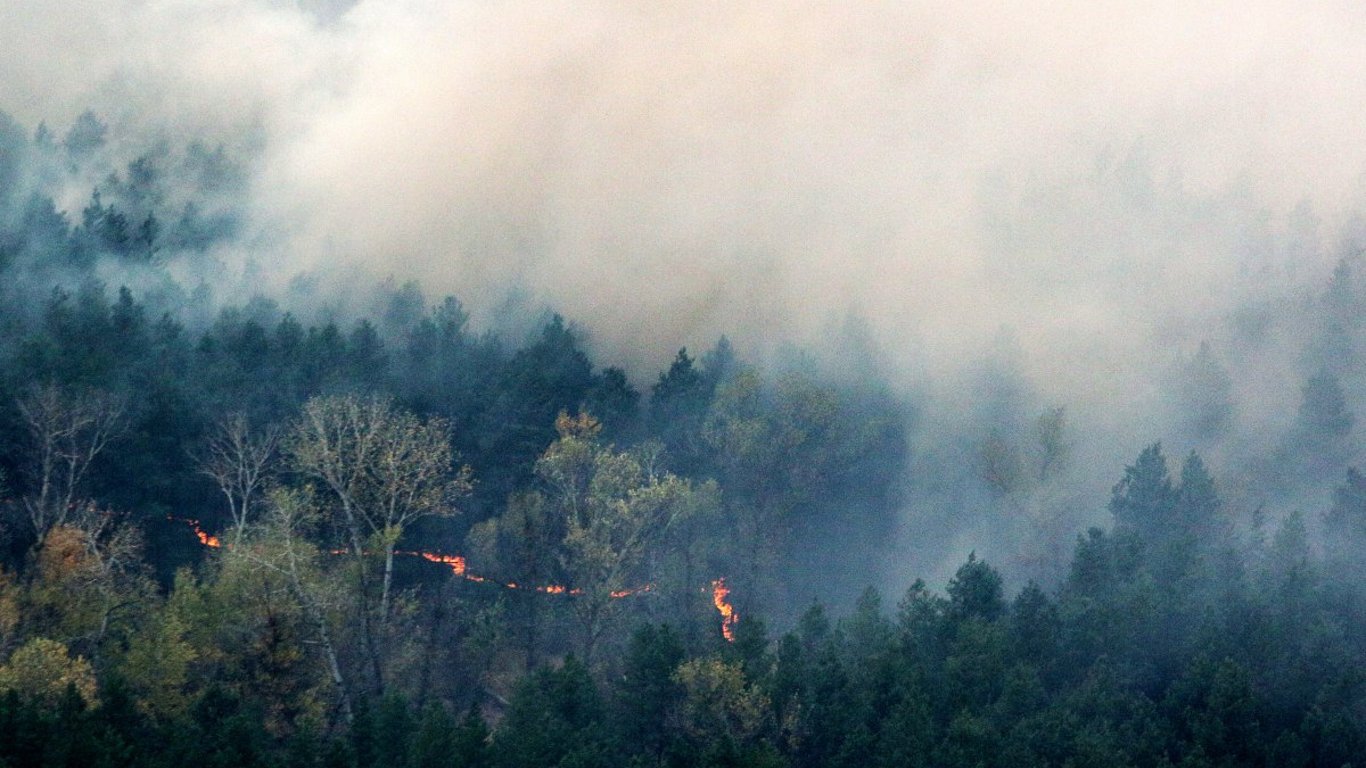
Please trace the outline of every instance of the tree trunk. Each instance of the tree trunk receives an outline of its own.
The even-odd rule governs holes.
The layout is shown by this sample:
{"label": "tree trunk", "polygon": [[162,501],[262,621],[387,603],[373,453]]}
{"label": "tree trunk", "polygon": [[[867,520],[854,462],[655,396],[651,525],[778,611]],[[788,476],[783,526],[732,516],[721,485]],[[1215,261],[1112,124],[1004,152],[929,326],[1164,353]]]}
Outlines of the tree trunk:
{"label": "tree trunk", "polygon": [[380,621],[381,627],[387,627],[389,618],[389,612],[388,608],[392,582],[395,545],[387,544],[385,555],[385,566],[380,606]]}
{"label": "tree trunk", "polygon": [[354,718],[350,697],[326,623],[325,617],[313,606],[312,614],[317,632],[327,661],[331,678],[337,688],[343,715],[348,724],[352,723]]}
{"label": "tree trunk", "polygon": [[382,693],[384,688],[383,667],[374,634],[372,610],[370,606],[369,583],[364,545],[360,535],[359,522],[356,517],[348,497],[339,492],[348,525],[357,571],[363,646],[371,668],[373,690],[377,695]]}
{"label": "tree trunk", "polygon": [[350,694],[339,663],[335,647],[327,623],[326,617],[307,591],[299,575],[298,566],[294,556],[293,542],[289,541],[288,546],[290,587],[304,608],[318,636],[318,640],[323,649],[332,681],[337,689],[342,713],[348,724],[352,723],[354,718]]}

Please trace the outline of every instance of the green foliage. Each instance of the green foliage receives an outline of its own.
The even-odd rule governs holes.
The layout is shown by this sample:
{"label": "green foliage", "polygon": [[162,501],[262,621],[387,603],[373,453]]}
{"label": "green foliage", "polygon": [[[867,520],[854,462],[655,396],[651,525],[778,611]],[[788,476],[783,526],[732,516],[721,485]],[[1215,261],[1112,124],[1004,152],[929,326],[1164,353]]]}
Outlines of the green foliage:
{"label": "green foliage", "polygon": [[1166,460],[1162,453],[1160,444],[1153,444],[1142,451],[1134,464],[1126,468],[1124,478],[1115,486],[1109,508],[1115,519],[1116,531],[1134,534],[1142,540],[1155,539],[1170,525],[1176,493],[1169,476]]}
{"label": "green foliage", "polygon": [[975,619],[992,623],[1001,616],[1005,608],[1001,575],[984,562],[977,559],[975,553],[971,553],[966,563],[960,567],[947,587],[949,619],[955,623]]}
{"label": "green foliage", "polygon": [[500,768],[531,768],[575,763],[599,752],[605,743],[602,702],[597,688],[584,665],[571,656],[558,669],[542,668],[530,674],[519,683],[504,720],[494,737],[492,749],[494,764]]}
{"label": "green foliage", "polygon": [[622,676],[615,688],[615,720],[620,741],[657,760],[661,759],[674,735],[668,727],[668,719],[686,691],[674,675],[686,657],[685,650],[676,632],[668,624],[657,626],[646,623],[634,632],[628,647]]}

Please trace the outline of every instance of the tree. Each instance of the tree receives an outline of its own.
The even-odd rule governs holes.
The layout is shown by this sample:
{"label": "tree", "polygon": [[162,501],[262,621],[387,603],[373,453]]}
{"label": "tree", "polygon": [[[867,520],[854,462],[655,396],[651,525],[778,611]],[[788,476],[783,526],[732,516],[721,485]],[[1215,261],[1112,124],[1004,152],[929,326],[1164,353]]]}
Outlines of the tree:
{"label": "tree", "polygon": [[984,561],[977,559],[974,551],[958,570],[948,585],[948,615],[953,622],[961,622],[972,618],[992,623],[1003,614],[1005,609],[1001,576]]}
{"label": "tree", "polygon": [[1355,418],[1348,405],[1338,377],[1324,370],[1309,378],[1304,385],[1301,402],[1291,439],[1291,447],[1298,452],[1299,463],[1315,476],[1338,472],[1351,455],[1351,435]]}
{"label": "tree", "polygon": [[1054,658],[1061,629],[1057,607],[1036,583],[1030,582],[1018,594],[1012,604],[1010,612],[1010,638],[1015,657],[1024,662],[1039,666],[1046,664]]}
{"label": "tree", "polygon": [[197,658],[196,651],[186,638],[187,628],[175,612],[162,610],[133,636],[120,666],[130,683],[137,691],[139,705],[145,714],[161,722],[168,722],[185,714],[190,703],[186,691],[191,666]]}
{"label": "tree", "polygon": [[[536,586],[556,584],[563,578],[558,559],[560,546],[564,536],[564,521],[554,514],[544,495],[536,492],[522,492],[510,497],[503,513],[473,527],[466,540],[469,561],[480,573],[499,574],[499,581]],[[538,663],[543,619],[546,603],[541,594],[533,589],[519,591],[512,598],[514,609],[520,616],[521,632],[526,668],[531,669]]]}
{"label": "tree", "polygon": [[444,706],[433,702],[425,708],[418,728],[409,747],[408,768],[442,768],[451,765],[453,757],[460,746],[457,733],[458,725]]}
{"label": "tree", "polygon": [[1199,455],[1193,450],[1184,461],[1181,472],[1181,482],[1177,491],[1176,512],[1180,530],[1188,534],[1198,543],[1207,547],[1227,545],[1232,534],[1226,521],[1221,514],[1221,503],[1213,479]]}
{"label": "tree", "polygon": [[701,439],[701,428],[715,387],[694,364],[693,360],[684,348],[679,350],[668,371],[661,373],[658,380],[652,387],[649,409],[649,418],[653,434],[662,440],[679,471],[690,472],[705,466],[705,446]]}
{"label": "tree", "polygon": [[32,490],[23,500],[39,545],[52,527],[63,524],[74,510],[90,465],[123,429],[126,404],[123,398],[99,391],[73,392],[49,383],[39,387],[18,401],[18,408],[30,438],[29,460]]}
{"label": "tree", "polygon": [[1334,490],[1332,507],[1324,517],[1325,545],[1329,557],[1335,566],[1349,569],[1351,579],[1359,579],[1366,574],[1366,477],[1355,468],[1348,468],[1345,482]]}
{"label": "tree", "polygon": [[518,684],[505,717],[493,740],[494,764],[503,768],[537,768],[544,766],[584,764],[584,758],[601,750],[603,735],[601,729],[604,712],[601,697],[586,667],[571,654],[559,668],[542,667],[523,678]]}
{"label": "tree", "polygon": [[67,646],[57,641],[40,637],[31,639],[13,653],[8,662],[0,668],[0,692],[14,690],[47,706],[57,705],[66,692],[71,685],[88,705],[96,702],[96,680],[90,663],[82,657],[71,658]]}
{"label": "tree", "polygon": [[[321,650],[329,678],[335,690],[339,708],[347,722],[352,721],[355,715],[350,688],[341,663],[340,649],[332,625],[331,614],[349,597],[330,587],[318,563],[319,551],[302,537],[301,531],[314,522],[318,514],[316,503],[309,493],[282,488],[271,491],[268,502],[268,515],[263,535],[230,553],[255,567],[282,578],[289,595],[297,606],[312,634],[311,642]],[[378,674],[377,660],[372,656],[373,670]]]}
{"label": "tree", "polygon": [[616,435],[624,433],[626,429],[634,423],[639,409],[640,395],[630,384],[623,369],[610,366],[594,377],[594,383],[585,396],[585,408],[591,412],[601,415],[609,434]]}
{"label": "tree", "polygon": [[366,383],[367,389],[377,386],[387,367],[387,358],[383,348],[383,344],[374,325],[367,320],[363,320],[356,325],[351,334],[347,346],[347,361],[350,368],[350,376],[353,381]]}
{"label": "tree", "polygon": [[874,587],[867,587],[859,597],[854,606],[853,613],[839,625],[845,639],[845,655],[858,662],[867,663],[889,647],[892,634],[892,626],[883,614],[881,594]]}
{"label": "tree", "polygon": [[1309,378],[1303,390],[1303,399],[1299,413],[1301,426],[1310,434],[1337,437],[1346,436],[1351,430],[1355,419],[1348,409],[1339,381],[1336,377],[1326,372],[1322,372]]}
{"label": "tree", "polygon": [[1305,361],[1311,369],[1319,368],[1338,376],[1350,375],[1358,360],[1355,338],[1361,327],[1361,311],[1353,274],[1348,260],[1344,257],[1335,267],[1324,292],[1314,308],[1316,317],[1305,351]]}
{"label": "tree", "polygon": [[661,473],[645,455],[617,451],[598,442],[600,426],[595,418],[583,413],[574,418],[562,412],[555,424],[560,436],[536,464],[536,474],[547,489],[547,499],[563,526],[564,537],[559,546],[559,565],[578,593],[572,605],[583,630],[582,651],[585,662],[591,662],[599,639],[620,612],[619,598],[650,583],[647,555],[665,532],[692,511],[693,484],[668,473]]}
{"label": "tree", "polygon": [[53,527],[36,553],[37,578],[29,589],[29,602],[43,620],[39,625],[41,631],[81,650],[97,651],[109,641],[124,642],[151,601],[155,586],[147,576],[140,530],[109,511],[84,504],[66,524]]}
{"label": "tree", "polygon": [[[355,558],[362,634],[370,661],[372,681],[377,692],[384,687],[380,645],[372,625],[376,616],[381,630],[388,630],[395,550],[407,526],[427,516],[453,516],[457,511],[453,502],[472,488],[468,466],[453,472],[448,422],[439,418],[422,419],[396,407],[390,399],[347,395],[310,398],[284,445],[296,471],[317,482],[334,501],[343,527],[349,535],[351,555]],[[370,601],[370,581],[366,564],[371,545],[383,556],[383,573],[377,609]]]}
{"label": "tree", "polygon": [[1162,454],[1160,443],[1154,443],[1143,450],[1133,465],[1126,468],[1124,477],[1113,489],[1109,508],[1115,520],[1116,531],[1136,535],[1143,541],[1151,541],[1166,531],[1171,522],[1176,494],[1170,479],[1166,462]]}
{"label": "tree", "polygon": [[252,506],[266,479],[279,442],[280,430],[273,425],[261,430],[253,429],[245,415],[239,412],[224,417],[218,421],[197,459],[200,472],[214,480],[227,501],[234,528],[234,545],[240,545],[244,531],[251,519]]}
{"label": "tree", "polygon": [[105,145],[107,127],[91,110],[85,110],[71,126],[63,140],[63,144],[73,158],[79,160],[83,160]]}
{"label": "tree", "polygon": [[1009,496],[1021,490],[1026,482],[1033,479],[1026,476],[1019,451],[997,431],[993,430],[984,442],[979,452],[978,460],[981,478],[993,492],[999,496]]}
{"label": "tree", "polygon": [[10,642],[13,635],[21,620],[21,590],[12,574],[0,569],[0,648],[11,647]]}
{"label": "tree", "polygon": [[423,419],[395,407],[390,399],[349,396],[314,397],[307,402],[286,446],[296,469],[321,483],[337,502],[344,522],[350,533],[353,555],[364,558],[367,538],[376,541],[384,557],[384,570],[378,614],[382,623],[388,620],[395,548],[405,529],[423,517],[456,515],[454,501],[472,488],[468,466],[453,472],[449,424],[438,417]]}
{"label": "tree", "polygon": [[690,659],[680,664],[674,678],[684,691],[677,715],[682,731],[702,747],[712,747],[720,741],[742,746],[759,735],[770,703],[764,693],[748,682],[738,664],[730,664],[717,659]]}
{"label": "tree", "polygon": [[649,755],[655,762],[662,759],[669,741],[668,717],[683,696],[683,689],[674,673],[687,656],[678,636],[669,625],[644,624],[635,631],[627,648],[622,676],[616,686],[616,723],[622,740],[634,750]]}
{"label": "tree", "polygon": [[1234,411],[1231,378],[1207,341],[1202,341],[1195,356],[1186,363],[1181,371],[1181,384],[1177,393],[1181,413],[1190,435],[1197,440],[1206,442],[1216,440],[1224,436],[1232,426]]}
{"label": "tree", "polygon": [[587,355],[581,350],[574,330],[557,314],[542,329],[540,335],[501,366],[496,380],[489,382],[492,390],[481,410],[478,434],[479,449],[486,469],[481,477],[490,491],[497,493],[500,500],[518,484],[529,479],[535,461],[547,444],[555,439],[554,424],[556,414],[563,410],[576,411],[583,407],[597,381]]}

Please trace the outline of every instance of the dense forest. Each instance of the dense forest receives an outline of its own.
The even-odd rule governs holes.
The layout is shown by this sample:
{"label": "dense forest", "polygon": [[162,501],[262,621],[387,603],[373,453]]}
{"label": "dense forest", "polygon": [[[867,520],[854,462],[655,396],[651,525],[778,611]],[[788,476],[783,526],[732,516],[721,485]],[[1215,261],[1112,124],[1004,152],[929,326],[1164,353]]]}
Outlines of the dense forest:
{"label": "dense forest", "polygon": [[[1317,363],[1286,447],[1257,463],[1276,487],[1313,482],[1332,492],[1330,508],[1234,514],[1216,474],[1194,450],[1168,458],[1161,444],[1135,446],[1108,499],[1086,499],[1110,521],[1086,531],[1065,517],[1038,529],[1056,559],[1032,569],[969,555],[946,584],[873,584],[907,503],[917,407],[880,382],[828,376],[796,355],[788,365],[753,365],[723,337],[702,355],[683,350],[642,389],[621,369],[595,365],[574,323],[545,313],[528,336],[475,330],[457,298],[428,301],[417,284],[383,284],[363,312],[340,312],[300,295],[221,303],[207,280],[219,247],[241,233],[233,192],[242,175],[221,148],[164,145],[124,163],[107,144],[105,124],[89,113],[60,135],[0,120],[0,767],[33,766],[929,766],[1348,766],[1366,756],[1366,477],[1351,469],[1348,355],[1358,328],[1346,265],[1328,287]],[[1054,406],[1020,428],[977,437],[968,470],[990,505],[1023,511],[1070,478],[1067,412]],[[1206,345],[1178,378],[1191,399],[1184,436],[1217,436],[1231,421],[1228,376]],[[77,213],[60,203],[83,189]]]}

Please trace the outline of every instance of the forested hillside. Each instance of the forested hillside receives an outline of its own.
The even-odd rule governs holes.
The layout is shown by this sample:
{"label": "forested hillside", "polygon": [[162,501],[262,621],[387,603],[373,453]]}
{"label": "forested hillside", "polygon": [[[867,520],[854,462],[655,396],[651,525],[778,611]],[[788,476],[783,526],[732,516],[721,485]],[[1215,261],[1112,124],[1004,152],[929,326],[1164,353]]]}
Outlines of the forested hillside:
{"label": "forested hillside", "polygon": [[[1331,349],[1306,383],[1299,418],[1279,453],[1239,462],[1265,468],[1270,487],[1320,483],[1332,507],[1235,514],[1217,473],[1197,453],[1134,445],[1109,498],[1085,499],[1109,524],[1081,531],[1063,517],[1040,523],[1029,553],[1054,552],[1057,561],[1008,571],[971,554],[947,584],[886,584],[882,577],[910,498],[907,475],[937,466],[911,457],[918,407],[875,380],[828,376],[796,354],[789,364],[758,366],[723,338],[698,355],[685,350],[639,389],[624,370],[595,364],[571,318],[538,316],[529,337],[473,328],[458,298],[428,299],[418,284],[376,286],[368,313],[335,311],[301,292],[231,304],[212,293],[219,247],[240,237],[239,172],[224,151],[190,143],[123,159],[90,113],[61,134],[0,123],[0,766],[526,766],[1348,766],[1366,754],[1366,478],[1350,469],[1352,417]],[[1066,410],[1050,407],[1024,431],[978,438],[965,471],[994,508],[1038,511],[1070,476]],[[1205,347],[1187,372],[1189,435],[1216,436],[1230,421],[1227,374]],[[1357,333],[1350,300],[1341,298],[1340,334]],[[951,477],[915,477],[923,487],[957,482]],[[1345,266],[1328,289],[1348,292]]]}

